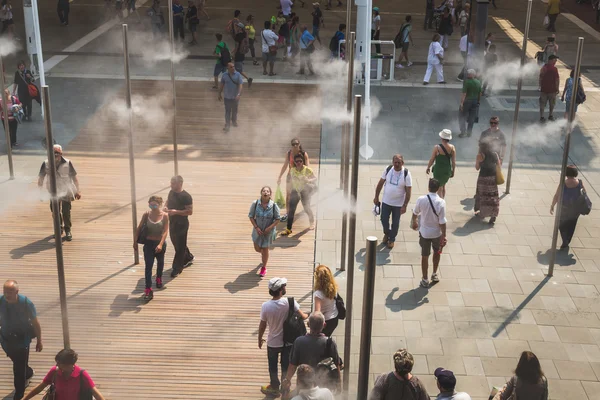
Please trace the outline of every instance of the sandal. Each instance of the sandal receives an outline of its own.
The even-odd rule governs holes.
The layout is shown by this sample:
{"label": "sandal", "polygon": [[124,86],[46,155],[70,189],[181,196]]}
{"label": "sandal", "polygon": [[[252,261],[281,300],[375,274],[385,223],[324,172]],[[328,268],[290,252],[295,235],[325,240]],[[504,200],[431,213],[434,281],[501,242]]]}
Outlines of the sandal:
{"label": "sandal", "polygon": [[281,234],[281,236],[288,236],[293,232],[289,229],[285,229]]}

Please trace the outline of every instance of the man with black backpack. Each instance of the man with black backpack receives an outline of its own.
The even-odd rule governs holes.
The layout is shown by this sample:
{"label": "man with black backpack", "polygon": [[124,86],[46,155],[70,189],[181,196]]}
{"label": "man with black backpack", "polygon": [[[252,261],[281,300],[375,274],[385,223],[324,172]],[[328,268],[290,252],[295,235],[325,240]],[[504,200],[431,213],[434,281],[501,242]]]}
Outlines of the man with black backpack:
{"label": "man with black backpack", "polygon": [[[391,250],[394,246],[395,240],[398,233],[401,214],[406,213],[407,207],[410,200],[412,187],[412,179],[409,170],[403,167],[404,163],[402,154],[397,154],[393,156],[393,164],[388,166],[384,171],[377,185],[375,194],[374,203],[376,206],[380,206],[379,195],[385,184],[381,205],[381,220],[384,235],[382,241]],[[390,229],[390,215],[392,219],[392,224]]]}
{"label": "man with black backpack", "polygon": [[0,343],[4,351],[13,363],[13,369],[15,393],[13,399],[20,400],[24,395],[25,389],[34,374],[33,369],[28,365],[30,345],[33,338],[37,338],[36,351],[41,352],[43,348],[41,327],[37,317],[35,305],[26,297],[19,294],[19,287],[17,281],[9,280],[4,283],[3,290],[3,296],[0,296]]}
{"label": "man with black backpack", "polygon": [[340,53],[343,54],[345,53],[345,42],[340,45],[340,41],[345,39],[346,24],[340,24],[338,29],[330,41],[329,48],[331,52],[332,59],[340,58]]}
{"label": "man with black backpack", "polygon": [[227,65],[232,61],[231,54],[226,43],[223,40],[223,35],[219,33],[215,34],[217,43],[213,55],[217,57],[213,75],[214,77],[214,84],[213,89],[218,89],[219,83],[218,79],[220,74],[225,72]]}
{"label": "man with black backpack", "polygon": [[[421,250],[422,279],[420,283],[421,288],[429,288],[428,271],[428,261],[432,247],[434,252],[433,259],[433,273],[430,280],[434,283],[439,282],[438,270],[442,249],[446,243],[446,201],[437,195],[441,183],[435,179],[430,179],[428,184],[429,188],[429,193],[417,199],[413,212],[411,223],[411,229],[419,231],[419,242]],[[416,221],[419,216],[421,221]]]}
{"label": "man with black backpack", "polygon": [[[291,352],[289,366],[286,377],[283,381],[283,386],[286,390],[290,388],[292,378],[298,366],[302,364],[306,364],[316,370],[324,369],[317,384],[321,387],[325,387],[332,390],[337,390],[339,386],[339,369],[340,359],[335,341],[321,332],[325,326],[325,317],[319,310],[311,314],[309,318],[309,323],[310,333],[304,336],[298,337],[294,342]],[[332,364],[336,367],[330,370],[324,365],[321,369],[321,364]]]}
{"label": "man with black backpack", "polygon": [[261,308],[258,338],[258,346],[260,350],[265,342],[263,338],[266,328],[270,328],[266,342],[270,380],[270,385],[261,387],[261,392],[267,396],[276,397],[281,396],[280,387],[281,383],[279,378],[277,365],[280,357],[281,370],[283,378],[287,373],[291,349],[295,339],[306,334],[306,328],[303,320],[307,319],[308,315],[301,311],[298,303],[292,298],[284,297],[286,293],[287,279],[276,277],[269,280],[268,289],[272,299],[264,303]]}

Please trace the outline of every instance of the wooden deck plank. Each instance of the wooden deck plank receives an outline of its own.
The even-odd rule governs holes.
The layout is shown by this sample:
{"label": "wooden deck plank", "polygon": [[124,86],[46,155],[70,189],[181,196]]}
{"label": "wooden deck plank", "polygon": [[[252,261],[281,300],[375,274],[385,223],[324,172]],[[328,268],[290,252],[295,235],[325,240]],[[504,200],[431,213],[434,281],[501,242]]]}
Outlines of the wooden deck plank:
{"label": "wooden deck plank", "polygon": [[[206,100],[206,84],[178,82],[178,124],[182,153],[180,170],[185,179],[184,187],[194,198],[194,214],[190,219],[189,246],[197,261],[174,280],[169,277],[173,248],[168,240],[163,290],[155,290],[154,300],[147,304],[142,301],[144,266],[132,264],[131,213],[129,202],[129,175],[125,132],[117,125],[123,121],[103,118],[109,113],[106,106],[100,109],[65,150],[65,155],[73,160],[81,182],[83,199],[73,203],[73,241],[64,243],[72,347],[80,353],[80,363],[92,376],[105,396],[111,399],[217,399],[260,399],[259,385],[268,383],[266,349],[259,350],[256,345],[260,306],[268,297],[267,280],[275,275],[289,278],[288,295],[297,297],[304,309],[310,309],[315,232],[304,230],[308,225],[306,214],[300,213],[293,238],[278,238],[272,251],[267,279],[261,280],[256,274],[260,258],[253,250],[247,213],[262,185],[274,185],[290,138],[300,136],[315,168],[318,161],[320,126],[313,123],[295,124],[293,129],[263,126],[264,115],[256,105],[274,102],[282,113],[292,112],[297,100],[314,94],[317,89],[298,86],[293,96],[287,96],[275,85],[255,85],[242,104],[239,128],[226,135],[222,133],[222,104]],[[6,208],[2,216],[9,229],[0,231],[0,253],[3,279],[13,278],[20,282],[21,292],[31,298],[37,306],[44,333],[44,352],[31,355],[31,363],[37,372],[35,384],[52,365],[53,357],[62,346],[62,338],[51,220],[47,203],[30,200]],[[150,133],[136,121],[136,174],[138,215],[146,210],[149,194],[167,195],[172,168],[168,126]],[[7,395],[12,390],[12,372],[9,359],[0,362],[0,395]],[[166,89],[163,82],[135,82],[134,94],[147,94]],[[36,155],[26,155],[35,166]]]}

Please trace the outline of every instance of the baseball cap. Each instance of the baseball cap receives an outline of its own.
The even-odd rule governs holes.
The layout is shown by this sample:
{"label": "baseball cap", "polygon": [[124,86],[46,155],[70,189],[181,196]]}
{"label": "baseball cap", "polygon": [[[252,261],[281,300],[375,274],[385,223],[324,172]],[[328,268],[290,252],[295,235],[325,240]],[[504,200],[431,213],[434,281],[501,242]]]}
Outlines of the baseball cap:
{"label": "baseball cap", "polygon": [[559,57],[553,54],[549,56],[548,59],[550,60],[555,59],[559,59]]}
{"label": "baseball cap", "polygon": [[270,279],[268,287],[270,291],[271,290],[276,291],[280,289],[287,284],[287,279],[285,278],[273,277],[275,278]]}
{"label": "baseball cap", "polygon": [[434,375],[437,379],[441,387],[445,389],[454,389],[456,385],[456,379],[453,372],[440,367],[435,370]]}

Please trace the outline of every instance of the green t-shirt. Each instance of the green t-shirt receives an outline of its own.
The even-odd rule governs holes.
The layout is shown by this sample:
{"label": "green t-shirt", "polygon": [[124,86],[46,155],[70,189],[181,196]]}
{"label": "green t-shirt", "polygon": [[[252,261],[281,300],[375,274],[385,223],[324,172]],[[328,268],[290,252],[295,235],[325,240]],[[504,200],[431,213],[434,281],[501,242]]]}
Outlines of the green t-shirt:
{"label": "green t-shirt", "polygon": [[220,59],[221,49],[226,48],[227,48],[227,44],[224,42],[222,41],[218,43],[215,49],[215,54],[216,52],[217,58],[216,63],[219,64],[221,63],[221,57]]}
{"label": "green t-shirt", "polygon": [[482,85],[480,81],[476,79],[466,79],[463,84],[463,88],[461,92],[466,93],[466,98],[469,99],[477,99],[481,93]]}

